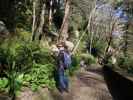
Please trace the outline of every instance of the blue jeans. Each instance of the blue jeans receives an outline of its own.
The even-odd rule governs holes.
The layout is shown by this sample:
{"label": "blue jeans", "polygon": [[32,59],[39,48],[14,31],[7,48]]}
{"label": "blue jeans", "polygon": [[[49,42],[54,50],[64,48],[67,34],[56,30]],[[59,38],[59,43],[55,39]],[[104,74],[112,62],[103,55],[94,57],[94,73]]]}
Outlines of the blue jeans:
{"label": "blue jeans", "polygon": [[62,91],[66,90],[67,88],[68,90],[69,83],[68,85],[69,81],[68,78],[65,74],[65,73],[64,69],[58,69],[58,73],[59,81],[59,89]]}

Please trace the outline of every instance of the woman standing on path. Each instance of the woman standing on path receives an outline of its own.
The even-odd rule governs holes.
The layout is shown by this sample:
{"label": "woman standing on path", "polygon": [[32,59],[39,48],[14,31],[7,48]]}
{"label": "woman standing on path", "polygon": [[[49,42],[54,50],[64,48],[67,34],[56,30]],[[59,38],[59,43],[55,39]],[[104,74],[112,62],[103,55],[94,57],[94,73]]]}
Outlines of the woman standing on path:
{"label": "woman standing on path", "polygon": [[71,62],[69,61],[70,59],[69,60],[70,56],[68,52],[67,47],[62,43],[60,44],[57,45],[57,46],[59,50],[59,53],[57,59],[57,66],[58,64],[57,71],[58,75],[59,87],[60,92],[63,93],[64,91],[68,92],[69,82],[68,78],[65,74],[65,70],[69,67]]}

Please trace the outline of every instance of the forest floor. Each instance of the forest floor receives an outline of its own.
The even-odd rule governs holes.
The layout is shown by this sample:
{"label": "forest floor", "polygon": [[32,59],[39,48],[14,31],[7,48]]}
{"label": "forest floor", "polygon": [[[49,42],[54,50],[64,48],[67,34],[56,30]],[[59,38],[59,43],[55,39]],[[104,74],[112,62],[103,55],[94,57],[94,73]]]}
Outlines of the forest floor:
{"label": "forest floor", "polygon": [[[21,95],[16,99],[19,100],[112,100],[112,98],[109,92],[105,82],[103,76],[101,68],[97,69],[90,69],[87,71],[83,69],[80,70],[75,76],[70,79],[70,86],[69,93],[65,93],[61,94],[58,90],[50,91],[47,89],[42,89],[36,92],[33,92],[27,88],[23,88],[25,89],[21,92]],[[0,100],[7,100],[5,99],[4,99],[0,98]]]}

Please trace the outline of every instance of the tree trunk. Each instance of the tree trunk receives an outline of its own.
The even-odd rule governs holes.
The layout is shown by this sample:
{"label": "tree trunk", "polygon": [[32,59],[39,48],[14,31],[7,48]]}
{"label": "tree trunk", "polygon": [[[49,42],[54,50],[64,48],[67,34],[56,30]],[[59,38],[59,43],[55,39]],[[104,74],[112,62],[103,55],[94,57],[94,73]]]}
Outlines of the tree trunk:
{"label": "tree trunk", "polygon": [[52,12],[53,0],[50,0],[50,4],[49,15],[49,26],[51,26],[52,22]]}
{"label": "tree trunk", "polygon": [[[124,37],[124,49],[123,47],[124,56],[127,57],[128,45],[128,38],[129,40],[128,36],[128,32],[127,30],[124,34],[123,39]],[[128,24],[126,29],[128,30]]]}
{"label": "tree trunk", "polygon": [[113,34],[112,34],[114,30],[115,25],[115,21],[112,25],[111,23],[111,30],[109,34],[109,38],[107,40],[107,46],[104,53],[105,56],[108,54],[109,50],[110,47],[113,39]]}
{"label": "tree trunk", "polygon": [[40,19],[40,24],[38,28],[38,33],[37,31],[38,35],[37,39],[40,40],[41,40],[42,35],[43,31],[43,27],[44,23],[45,19],[44,21],[45,10],[46,6],[44,2],[42,9]]}
{"label": "tree trunk", "polygon": [[70,5],[70,0],[66,0],[65,3],[65,12],[63,20],[60,31],[60,39],[66,40],[68,37],[68,29],[69,19]]}
{"label": "tree trunk", "polygon": [[90,13],[88,24],[87,26],[89,34],[91,34],[90,41],[90,46],[89,51],[91,55],[92,46],[94,34],[94,32],[92,32],[92,28],[93,24],[91,27],[92,15],[95,13],[96,9],[96,1],[94,7]]}
{"label": "tree trunk", "polygon": [[33,4],[33,17],[32,30],[32,37],[31,38],[33,42],[35,39],[35,29],[36,17],[36,1],[34,1]]}
{"label": "tree trunk", "polygon": [[115,25],[115,21],[112,25],[111,23],[111,30],[109,34],[109,37],[107,39],[107,46],[105,50],[104,55],[102,61],[103,66],[104,65],[108,64],[109,59],[110,59],[114,52],[115,51],[113,51],[110,49],[112,41],[113,41],[113,35],[112,34],[114,30]]}

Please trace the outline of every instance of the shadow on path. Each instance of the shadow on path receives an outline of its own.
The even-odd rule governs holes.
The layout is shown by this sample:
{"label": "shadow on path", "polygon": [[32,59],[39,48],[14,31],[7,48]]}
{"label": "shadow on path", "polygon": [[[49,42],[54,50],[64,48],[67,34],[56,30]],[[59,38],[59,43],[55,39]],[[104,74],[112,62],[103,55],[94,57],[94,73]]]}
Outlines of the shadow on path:
{"label": "shadow on path", "polygon": [[106,81],[107,84],[112,96],[113,96],[114,100],[133,100],[133,82],[130,80],[121,75],[114,71],[110,68],[108,66],[104,66],[103,69],[104,73],[104,77]]}
{"label": "shadow on path", "polygon": [[97,69],[99,70],[91,70],[93,69],[90,70],[86,73],[79,73],[81,74],[77,75],[78,79],[86,85],[86,87],[88,87],[91,89],[88,91],[93,93],[90,93],[93,98],[89,100],[112,100],[112,98],[109,91],[108,90],[108,89],[102,75],[103,75],[102,70]]}

